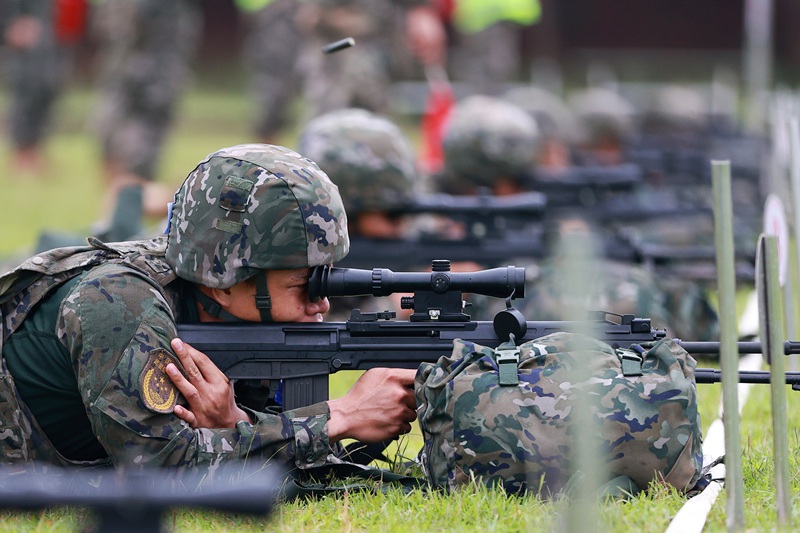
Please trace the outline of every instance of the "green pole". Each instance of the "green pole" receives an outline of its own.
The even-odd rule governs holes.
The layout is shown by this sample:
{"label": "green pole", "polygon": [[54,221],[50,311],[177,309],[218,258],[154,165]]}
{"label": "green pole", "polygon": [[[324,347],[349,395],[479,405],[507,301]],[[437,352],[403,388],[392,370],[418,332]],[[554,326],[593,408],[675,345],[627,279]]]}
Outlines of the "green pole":
{"label": "green pole", "polygon": [[[789,257],[786,279],[786,285],[784,289],[784,306],[786,310],[786,333],[789,338],[795,338],[796,322],[794,287],[798,286],[795,267],[800,269],[800,240],[798,236],[800,232],[800,189],[800,122],[796,114],[793,114],[789,121],[789,144],[791,157],[790,186],[791,195],[790,210],[793,215],[793,227],[794,231],[789,233],[794,237],[795,260],[793,264]],[[791,369],[796,369],[798,364],[798,356],[791,356],[789,360]],[[789,246],[790,251],[793,246]]]}
{"label": "green pole", "polygon": [[777,236],[766,236],[762,235],[758,244],[757,278],[759,302],[759,318],[762,343],[771,371],[771,397],[774,461],[774,476],[776,488],[776,508],[779,527],[785,527],[790,517],[791,499],[789,484],[789,466],[787,400],[785,376],[785,357],[783,348],[784,324],[781,303],[781,288],[779,282],[778,241]]}
{"label": "green pole", "polygon": [[[574,421],[573,464],[577,486],[567,502],[566,513],[559,528],[566,533],[596,533],[603,529],[597,504],[598,490],[607,477],[607,468],[602,451],[602,443],[596,431],[591,412],[591,400],[587,392],[577,387],[571,416]],[[592,284],[600,274],[592,271],[592,266],[602,261],[595,247],[596,240],[592,236],[593,229],[587,225],[582,231],[561,231],[557,258],[566,281],[561,303],[564,318],[581,322],[586,320],[586,301],[598,301],[595,292],[602,283]],[[574,383],[587,383],[592,376],[588,371],[591,366],[588,353],[580,350],[573,353],[577,364],[571,375]],[[585,224],[577,220],[571,220],[576,226]],[[579,333],[590,334],[588,329]]]}
{"label": "green pole", "polygon": [[727,528],[732,531],[741,531],[744,527],[744,503],[739,416],[738,407],[738,339],[735,294],[735,281],[730,161],[711,161],[714,198],[714,217],[720,327],[720,358],[722,374],[725,446],[727,507],[726,522]]}

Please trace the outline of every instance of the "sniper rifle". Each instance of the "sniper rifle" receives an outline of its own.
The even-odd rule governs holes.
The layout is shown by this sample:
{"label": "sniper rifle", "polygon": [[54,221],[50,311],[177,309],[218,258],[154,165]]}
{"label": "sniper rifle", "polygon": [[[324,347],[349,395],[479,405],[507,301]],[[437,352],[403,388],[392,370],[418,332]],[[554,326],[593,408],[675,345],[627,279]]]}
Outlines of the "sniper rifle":
{"label": "sniper rifle", "polygon": [[[385,296],[394,293],[414,293],[402,298],[401,308],[413,310],[409,320],[396,320],[396,312],[363,313],[355,308],[347,322],[244,324],[219,323],[179,324],[178,336],[209,356],[228,377],[263,386],[266,379],[272,383],[264,392],[264,406],[269,400],[290,409],[328,400],[328,375],[341,370],[364,370],[375,367],[417,368],[422,362],[432,362],[452,352],[453,340],[458,338],[493,348],[512,338],[519,344],[557,331],[573,331],[591,335],[616,347],[625,347],[665,339],[666,330],[652,328],[650,319],[599,312],[585,321],[529,321],[510,304],[513,299],[525,296],[525,273],[523,268],[511,266],[471,272],[451,272],[449,260],[433,261],[432,272],[396,272],[386,269],[363,270],[322,266],[313,268],[309,281],[309,294],[312,300],[327,297],[368,295]],[[506,309],[498,313],[492,321],[472,321],[465,312],[464,293],[473,293],[506,299]],[[679,342],[688,352],[696,355],[719,353],[719,342]],[[719,382],[720,372],[712,369],[697,369],[696,376],[698,383]],[[753,372],[739,377],[744,382],[769,382],[769,372]],[[757,353],[762,350],[759,342],[739,342],[739,353]],[[786,382],[800,390],[800,373],[787,373]],[[800,354],[800,342],[786,342],[785,354]]]}

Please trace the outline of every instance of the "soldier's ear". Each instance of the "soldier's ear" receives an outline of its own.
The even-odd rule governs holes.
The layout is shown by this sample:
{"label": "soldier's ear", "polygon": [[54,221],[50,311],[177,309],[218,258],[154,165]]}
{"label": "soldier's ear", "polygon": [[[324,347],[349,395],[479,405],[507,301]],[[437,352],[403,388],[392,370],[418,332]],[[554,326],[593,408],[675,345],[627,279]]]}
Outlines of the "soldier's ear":
{"label": "soldier's ear", "polygon": [[229,308],[233,299],[232,292],[228,289],[210,288],[211,293],[210,296],[218,303],[224,308]]}

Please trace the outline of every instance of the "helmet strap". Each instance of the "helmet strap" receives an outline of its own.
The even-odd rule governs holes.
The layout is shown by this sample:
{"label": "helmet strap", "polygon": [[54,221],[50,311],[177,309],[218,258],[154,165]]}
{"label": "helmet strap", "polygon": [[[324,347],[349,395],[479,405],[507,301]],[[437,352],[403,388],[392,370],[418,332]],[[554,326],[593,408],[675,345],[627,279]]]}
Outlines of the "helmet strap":
{"label": "helmet strap", "polygon": [[243,322],[243,320],[228,312],[217,302],[194,286],[195,299],[201,306],[205,312],[214,317],[226,322]]}
{"label": "helmet strap", "polygon": [[262,322],[272,322],[273,320],[271,314],[271,298],[268,290],[267,281],[267,271],[263,271],[263,276],[260,272],[256,277],[256,294],[255,298],[256,302],[256,306],[260,314]]}

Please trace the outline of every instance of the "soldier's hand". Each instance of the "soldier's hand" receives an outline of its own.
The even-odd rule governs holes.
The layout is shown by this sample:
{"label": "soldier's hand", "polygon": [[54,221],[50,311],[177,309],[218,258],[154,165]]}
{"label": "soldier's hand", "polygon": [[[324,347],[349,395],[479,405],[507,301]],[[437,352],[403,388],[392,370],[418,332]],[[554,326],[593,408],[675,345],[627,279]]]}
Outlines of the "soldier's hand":
{"label": "soldier's hand", "polygon": [[330,441],[335,442],[343,438],[352,438],[365,442],[377,442],[394,438],[411,430],[411,424],[416,418],[416,404],[413,388],[416,369],[400,369],[374,368],[364,373],[344,397],[328,401],[330,412],[328,427]]}
{"label": "soldier's hand", "polygon": [[185,377],[172,362],[166,366],[167,374],[188,402],[189,409],[179,405],[174,408],[175,415],[190,424],[191,428],[233,428],[239,420],[251,421],[247,413],[236,405],[232,384],[224,374],[205,354],[176,338],[172,340],[171,344],[185,371]]}

